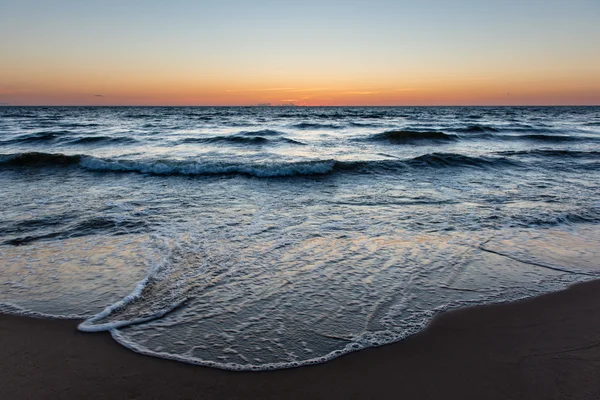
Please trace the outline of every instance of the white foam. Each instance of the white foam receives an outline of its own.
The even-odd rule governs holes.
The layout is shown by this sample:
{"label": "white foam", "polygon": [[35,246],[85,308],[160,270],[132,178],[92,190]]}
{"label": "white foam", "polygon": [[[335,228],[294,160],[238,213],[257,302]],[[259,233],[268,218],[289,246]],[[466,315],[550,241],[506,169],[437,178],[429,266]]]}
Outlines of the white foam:
{"label": "white foam", "polygon": [[[261,371],[292,368],[323,363],[327,362],[343,355],[371,347],[377,347],[401,341],[426,329],[433,319],[441,313],[469,306],[499,304],[517,301],[538,295],[565,289],[570,285],[588,280],[582,277],[571,276],[569,280],[562,284],[547,282],[537,290],[529,293],[515,293],[511,295],[502,294],[488,299],[484,302],[474,300],[470,301],[457,301],[443,305],[422,314],[420,322],[413,324],[400,332],[388,330],[366,333],[355,339],[342,348],[320,356],[299,361],[257,364],[223,363],[184,355],[151,350],[127,339],[118,328],[159,318],[181,305],[181,302],[173,305],[170,309],[150,317],[129,321],[124,321],[90,326],[85,324],[109,315],[114,310],[137,298],[145,286],[146,279],[139,283],[131,294],[119,302],[107,308],[101,313],[81,323],[78,327],[81,331],[89,332],[110,331],[111,335],[118,343],[131,350],[141,354],[196,365],[234,371]],[[0,306],[0,313],[4,313],[37,318],[58,319],[80,319],[85,317],[80,315],[54,315],[41,313],[24,309],[11,303],[3,302]]]}
{"label": "white foam", "polygon": [[0,302],[0,313],[3,313],[13,315],[31,317],[35,318],[48,319],[73,320],[79,320],[84,319],[89,317],[89,315],[83,314],[53,314],[45,313],[27,309],[15,304],[8,302]]}
{"label": "white foam", "polygon": [[94,316],[84,321],[77,326],[79,330],[87,332],[96,332],[105,331],[125,326],[149,321],[163,316],[170,312],[184,303],[188,299],[184,299],[150,315],[144,317],[106,323],[96,323],[117,311],[124,308],[129,304],[141,297],[144,289],[149,285],[151,281],[156,279],[159,274],[169,267],[165,256],[159,261],[153,264],[149,269],[145,278],[137,284],[131,293],[121,300],[107,307],[102,311]]}
{"label": "white foam", "polygon": [[[334,235],[314,238],[311,231],[294,231],[268,230],[275,219],[286,226],[294,226],[271,210],[273,205],[266,201],[248,229],[246,224],[233,225],[228,232],[202,232],[203,221],[185,222],[186,233],[179,227],[162,231],[162,237],[157,236],[148,250],[154,260],[145,276],[128,295],[79,325],[80,330],[88,332],[108,331],[121,345],[143,354],[222,369],[254,371],[287,368],[324,362],[354,351],[399,341],[424,329],[438,313],[453,308],[510,301],[564,288],[570,283],[591,279],[589,275],[576,275],[571,271],[545,268],[549,261],[539,260],[535,264],[523,258],[516,247],[513,257],[482,250],[482,244],[506,247],[513,241],[531,252],[541,240],[551,242],[549,233],[520,236],[512,229],[505,232],[492,231],[493,239],[482,233],[425,234],[401,233],[389,235],[376,226],[367,234],[354,233],[352,237]],[[343,221],[334,220],[321,231],[345,232]],[[463,267],[477,269],[466,273]],[[288,244],[284,249],[280,245],[282,240]],[[564,240],[561,231],[556,240]]]}
{"label": "white foam", "polygon": [[583,282],[589,280],[582,277],[572,277],[568,284],[550,284],[539,290],[527,293],[502,294],[488,299],[484,302],[475,300],[467,301],[457,301],[449,303],[423,313],[420,320],[400,332],[388,330],[366,333],[355,339],[342,348],[317,357],[298,361],[256,364],[248,363],[244,364],[238,363],[225,363],[202,359],[182,354],[174,354],[166,352],[151,350],[128,339],[117,329],[110,330],[111,335],[115,341],[127,348],[141,354],[201,366],[233,371],[263,371],[294,368],[304,366],[324,363],[350,353],[372,347],[378,347],[398,342],[425,330],[435,317],[445,312],[471,306],[501,304],[527,299],[541,294],[564,290],[572,284]]}
{"label": "white foam", "polygon": [[141,318],[97,324],[95,322],[108,316],[114,312],[114,311],[124,307],[129,303],[138,298],[146,282],[139,282],[138,287],[142,286],[140,290],[136,289],[133,293],[122,300],[108,307],[100,313],[93,317],[86,320],[78,325],[78,329],[85,332],[97,332],[113,330],[127,326],[146,322],[160,318],[181,306],[183,304],[189,299],[186,298],[173,304],[169,307],[153,314]]}

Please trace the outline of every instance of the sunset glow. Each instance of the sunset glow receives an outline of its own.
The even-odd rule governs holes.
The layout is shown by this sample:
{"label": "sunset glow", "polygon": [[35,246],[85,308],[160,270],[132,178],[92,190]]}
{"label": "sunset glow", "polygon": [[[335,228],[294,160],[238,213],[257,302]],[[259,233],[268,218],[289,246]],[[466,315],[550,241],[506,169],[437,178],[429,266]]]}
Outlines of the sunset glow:
{"label": "sunset glow", "polygon": [[600,104],[600,53],[598,49],[600,5],[597,1],[507,1],[492,5],[466,0],[451,3],[431,0],[423,2],[285,2],[191,2],[95,2],[3,2],[0,24],[2,64],[0,68],[0,103],[16,105],[250,105],[262,103],[308,105],[433,105]]}

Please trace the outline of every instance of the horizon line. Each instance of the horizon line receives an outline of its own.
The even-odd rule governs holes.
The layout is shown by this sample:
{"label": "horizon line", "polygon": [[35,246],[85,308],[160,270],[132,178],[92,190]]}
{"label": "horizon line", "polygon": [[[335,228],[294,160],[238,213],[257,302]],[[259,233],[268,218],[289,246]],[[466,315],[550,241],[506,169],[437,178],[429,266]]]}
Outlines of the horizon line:
{"label": "horizon line", "polygon": [[596,104],[511,104],[440,104],[426,105],[422,104],[406,105],[258,105],[254,104],[250,105],[162,105],[123,104],[105,105],[84,104],[80,105],[68,104],[63,105],[59,104],[16,104],[0,103],[0,108],[5,107],[99,107],[150,107],[163,108],[170,107],[174,108],[179,107],[212,107],[251,108],[296,108],[355,107],[370,107],[374,108],[379,107],[381,108],[386,107],[600,107],[600,103]]}

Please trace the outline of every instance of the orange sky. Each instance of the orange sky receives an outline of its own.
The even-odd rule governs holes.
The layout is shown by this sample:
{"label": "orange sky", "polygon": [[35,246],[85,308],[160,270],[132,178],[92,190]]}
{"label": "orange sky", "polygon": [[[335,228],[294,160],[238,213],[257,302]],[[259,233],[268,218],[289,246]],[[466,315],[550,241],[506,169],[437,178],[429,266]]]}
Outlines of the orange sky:
{"label": "orange sky", "polygon": [[273,85],[269,83],[236,86],[231,84],[172,80],[153,80],[146,82],[141,80],[113,79],[72,81],[64,82],[60,80],[39,81],[29,86],[0,89],[0,100],[13,104],[68,105],[251,105],[260,103],[310,105],[495,105],[532,104],[536,105],[557,104],[600,104],[600,84],[590,85],[590,80],[584,77],[577,79],[516,79],[510,80],[490,78],[405,82],[392,86],[340,83],[313,85],[294,85],[294,81],[283,85]]}
{"label": "orange sky", "polygon": [[600,2],[585,0],[569,2],[545,2],[542,9],[534,0],[525,3],[510,0],[494,5],[467,0],[452,3],[430,0],[418,4],[400,1],[396,3],[375,0],[371,3],[349,1],[346,8],[333,1],[307,2],[303,3],[258,1],[253,5],[233,0],[216,3],[179,0],[170,5],[160,2],[137,2],[75,3],[64,0],[53,3],[25,1],[8,5],[0,22],[0,55],[0,103],[19,105],[250,105],[260,103],[310,105],[505,105],[600,104],[600,53],[596,42],[600,35]]}

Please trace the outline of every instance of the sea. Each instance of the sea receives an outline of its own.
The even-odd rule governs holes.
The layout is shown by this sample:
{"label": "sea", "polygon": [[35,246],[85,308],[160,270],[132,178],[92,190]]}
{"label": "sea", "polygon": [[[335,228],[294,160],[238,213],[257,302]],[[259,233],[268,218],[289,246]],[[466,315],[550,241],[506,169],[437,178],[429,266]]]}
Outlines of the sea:
{"label": "sea", "polygon": [[0,312],[36,317],[78,319],[81,332],[109,332],[117,343],[143,354],[229,370],[266,370],[320,363],[350,352],[399,341],[424,329],[437,313],[461,307],[506,302],[563,289],[574,283],[600,278],[600,107],[8,107],[0,107]]}

